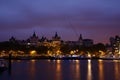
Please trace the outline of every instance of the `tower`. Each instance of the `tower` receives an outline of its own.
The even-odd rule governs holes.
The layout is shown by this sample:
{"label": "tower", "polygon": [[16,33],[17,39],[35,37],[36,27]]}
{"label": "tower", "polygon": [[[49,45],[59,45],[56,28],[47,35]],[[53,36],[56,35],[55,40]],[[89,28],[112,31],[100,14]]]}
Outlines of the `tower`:
{"label": "tower", "polygon": [[80,34],[78,41],[80,46],[82,46],[83,45],[83,41],[82,34]]}
{"label": "tower", "polygon": [[28,40],[29,43],[34,46],[37,46],[39,42],[39,39],[35,32],[33,34]]}
{"label": "tower", "polygon": [[52,40],[53,52],[54,55],[60,55],[61,54],[60,47],[61,43],[60,36],[58,36],[57,31],[54,36],[53,35]]}
{"label": "tower", "polygon": [[55,41],[60,41],[60,35],[59,37],[57,32],[56,31],[55,36],[52,37],[52,40]]}

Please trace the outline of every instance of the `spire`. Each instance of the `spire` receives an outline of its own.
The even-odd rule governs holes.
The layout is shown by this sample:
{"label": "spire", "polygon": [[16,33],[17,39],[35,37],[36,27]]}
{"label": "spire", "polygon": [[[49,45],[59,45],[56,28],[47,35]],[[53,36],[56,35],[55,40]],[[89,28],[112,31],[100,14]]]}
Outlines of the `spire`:
{"label": "spire", "polygon": [[82,46],[83,45],[83,41],[82,34],[80,34],[79,39],[78,41],[80,46]]}
{"label": "spire", "polygon": [[8,40],[11,42],[16,42],[15,36],[14,38],[13,36]]}
{"label": "spire", "polygon": [[36,37],[36,33],[34,31],[33,36]]}
{"label": "spire", "polygon": [[57,33],[58,32],[56,32],[54,37],[51,39],[56,40],[60,40],[60,38]]}
{"label": "spire", "polygon": [[35,32],[34,32],[32,36],[30,37],[33,38],[38,38],[38,37]]}
{"label": "spire", "polygon": [[81,40],[83,40],[82,35],[83,34],[80,34],[79,38],[79,42]]}
{"label": "spire", "polygon": [[57,31],[55,34],[55,38],[59,37],[58,36]]}

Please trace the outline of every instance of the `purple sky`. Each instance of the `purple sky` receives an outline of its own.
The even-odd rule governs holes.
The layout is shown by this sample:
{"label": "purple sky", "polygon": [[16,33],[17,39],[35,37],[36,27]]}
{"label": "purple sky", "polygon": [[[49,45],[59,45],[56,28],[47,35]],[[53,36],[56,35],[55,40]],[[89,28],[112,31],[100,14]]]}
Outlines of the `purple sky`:
{"label": "purple sky", "polygon": [[39,37],[44,36],[45,36],[50,39],[57,31],[60,36],[61,36],[62,40],[78,40],[79,33],[83,35],[83,38],[87,38],[94,39],[95,43],[101,42],[106,43],[109,41],[109,37],[113,36],[113,37],[120,34],[120,0],[0,0],[0,41],[8,40],[11,36],[15,36],[18,39],[26,39],[33,34],[34,30],[35,31]]}

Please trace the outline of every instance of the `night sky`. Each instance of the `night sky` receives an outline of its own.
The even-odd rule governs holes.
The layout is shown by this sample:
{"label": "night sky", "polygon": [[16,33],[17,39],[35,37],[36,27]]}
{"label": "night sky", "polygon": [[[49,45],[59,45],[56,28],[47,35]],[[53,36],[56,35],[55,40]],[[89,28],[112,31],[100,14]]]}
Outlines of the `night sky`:
{"label": "night sky", "polygon": [[109,37],[113,36],[118,35],[120,34],[120,0],[0,0],[0,41],[3,41],[8,40],[11,36],[15,36],[17,39],[21,39],[20,40],[29,38],[33,33],[35,31],[37,35],[41,38],[41,36],[45,36],[49,39],[51,39],[51,38],[57,31],[59,35],[60,35],[62,40],[78,40],[79,34],[83,34],[83,38],[89,38],[94,40],[96,44],[97,43],[102,42],[102,43],[106,43],[109,41]]}

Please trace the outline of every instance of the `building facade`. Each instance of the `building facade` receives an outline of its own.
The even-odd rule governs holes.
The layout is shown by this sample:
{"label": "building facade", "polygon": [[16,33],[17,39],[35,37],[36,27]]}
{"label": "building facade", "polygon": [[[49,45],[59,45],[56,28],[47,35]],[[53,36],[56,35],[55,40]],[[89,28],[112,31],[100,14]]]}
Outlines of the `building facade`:
{"label": "building facade", "polygon": [[120,38],[117,34],[115,37],[111,37],[110,40],[111,52],[115,55],[120,54]]}

